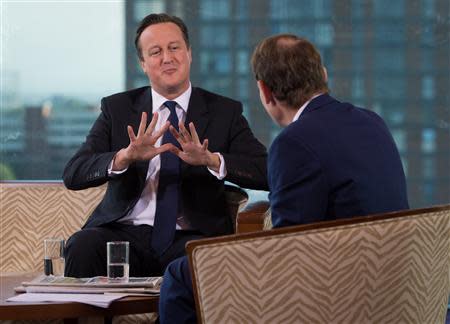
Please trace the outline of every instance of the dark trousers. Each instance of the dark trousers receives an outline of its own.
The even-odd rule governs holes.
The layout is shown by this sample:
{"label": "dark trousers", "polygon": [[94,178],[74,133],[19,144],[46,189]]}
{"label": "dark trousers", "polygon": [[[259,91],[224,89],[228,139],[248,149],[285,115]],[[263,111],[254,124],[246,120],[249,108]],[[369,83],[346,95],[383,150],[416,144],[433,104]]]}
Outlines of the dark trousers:
{"label": "dark trousers", "polygon": [[197,323],[196,313],[192,282],[189,267],[188,260],[186,256],[177,259],[168,265],[164,274],[163,280],[160,292],[159,311],[160,324],[178,324]]}
{"label": "dark trousers", "polygon": [[107,263],[106,244],[110,241],[129,241],[130,245],[129,256],[130,271],[129,273],[131,277],[154,276],[161,276],[169,263],[173,260],[181,256],[185,255],[185,245],[187,241],[204,237],[200,233],[192,231],[177,231],[173,243],[162,256],[158,256],[156,252],[151,248],[152,227],[147,225],[141,225],[137,226],[118,223],[113,223],[102,226],[82,229],[71,236],[67,242],[65,250],[65,276],[78,277],[107,276]]}

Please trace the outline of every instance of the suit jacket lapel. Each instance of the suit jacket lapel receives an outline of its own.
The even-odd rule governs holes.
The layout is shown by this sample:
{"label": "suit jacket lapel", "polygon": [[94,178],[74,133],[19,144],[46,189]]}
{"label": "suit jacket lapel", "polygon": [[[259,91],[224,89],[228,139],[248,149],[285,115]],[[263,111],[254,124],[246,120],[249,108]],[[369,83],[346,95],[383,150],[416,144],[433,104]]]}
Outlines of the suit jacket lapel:
{"label": "suit jacket lapel", "polygon": [[[189,102],[187,114],[185,121],[185,126],[188,130],[189,128],[188,126],[190,122],[193,122],[196,129],[198,135],[201,141],[204,139],[205,134],[209,120],[209,113],[207,105],[204,98],[198,89],[193,87],[191,95]],[[184,173],[190,166],[182,161],[181,168]]]}
{"label": "suit jacket lapel", "polygon": [[[140,122],[142,114],[142,112],[147,112],[148,117],[147,120],[147,127],[150,122],[152,117],[152,102],[151,89],[149,86],[136,100],[135,104],[132,106],[132,110],[135,115],[132,119],[138,121],[136,127],[139,127]],[[145,184],[145,182],[148,170],[149,162],[147,161],[137,161],[135,163],[137,171],[138,171],[139,179],[141,185]],[[135,133],[137,132],[138,128],[134,129]]]}
{"label": "suit jacket lapel", "polygon": [[209,111],[203,96],[199,92],[197,88],[192,88],[191,98],[190,99],[186,118],[185,123],[186,128],[189,129],[188,126],[190,122],[193,122],[199,137],[202,140],[206,130],[209,120]]}
{"label": "suit jacket lapel", "polygon": [[146,87],[148,88],[144,91],[142,93],[137,99],[136,97],[136,101],[132,107],[132,110],[139,115],[139,122],[141,117],[142,112],[147,112],[151,118],[152,110],[152,104],[151,87]]}

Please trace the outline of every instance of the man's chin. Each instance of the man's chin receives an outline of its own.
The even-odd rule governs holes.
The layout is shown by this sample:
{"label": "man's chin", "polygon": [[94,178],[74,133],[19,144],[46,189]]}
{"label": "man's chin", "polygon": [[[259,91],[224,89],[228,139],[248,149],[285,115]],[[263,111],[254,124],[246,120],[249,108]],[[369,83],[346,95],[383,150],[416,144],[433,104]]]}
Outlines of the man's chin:
{"label": "man's chin", "polygon": [[179,95],[184,92],[187,88],[188,87],[183,87],[183,83],[166,83],[164,86],[164,90],[167,94],[176,95],[178,96]]}

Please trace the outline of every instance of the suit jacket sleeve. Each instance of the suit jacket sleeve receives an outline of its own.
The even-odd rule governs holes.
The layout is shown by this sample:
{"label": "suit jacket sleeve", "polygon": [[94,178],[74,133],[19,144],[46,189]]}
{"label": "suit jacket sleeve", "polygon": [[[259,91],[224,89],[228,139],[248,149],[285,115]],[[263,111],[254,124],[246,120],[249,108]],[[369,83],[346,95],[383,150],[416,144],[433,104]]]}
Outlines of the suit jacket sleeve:
{"label": "suit jacket sleeve", "polygon": [[247,188],[261,190],[268,190],[267,177],[267,152],[265,146],[256,139],[251,130],[246,119],[242,114],[242,105],[235,112],[230,128],[230,137],[229,150],[226,152],[221,152],[224,158],[227,171],[227,175],[225,179],[238,185]]}
{"label": "suit jacket sleeve", "polygon": [[67,188],[74,190],[78,190],[101,185],[108,180],[108,176],[107,169],[117,151],[111,151],[110,139],[111,135],[111,123],[105,99],[103,99],[101,105],[101,112],[91,129],[85,141],[80,148],[67,164],[63,173],[63,180]]}
{"label": "suit jacket sleeve", "polygon": [[268,165],[270,194],[269,194],[273,226],[278,227],[300,224],[305,224],[324,220],[326,215],[328,191],[328,185],[324,173],[318,160],[314,154],[307,146],[297,139],[285,136],[281,136],[276,139],[272,145],[269,155],[269,160]]}

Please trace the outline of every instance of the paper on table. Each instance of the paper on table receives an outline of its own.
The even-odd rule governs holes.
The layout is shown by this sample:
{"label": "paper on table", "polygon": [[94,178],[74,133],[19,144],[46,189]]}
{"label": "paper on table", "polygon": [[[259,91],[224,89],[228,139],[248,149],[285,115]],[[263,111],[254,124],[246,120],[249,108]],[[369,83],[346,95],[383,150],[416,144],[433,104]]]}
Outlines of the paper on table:
{"label": "paper on table", "polygon": [[17,292],[40,293],[63,293],[67,294],[71,293],[90,294],[117,293],[121,294],[125,294],[128,296],[144,296],[159,295],[159,288],[148,288],[144,287],[138,288],[113,288],[91,287],[74,287],[52,286],[29,286],[27,287],[16,287],[15,290]]}
{"label": "paper on table", "polygon": [[75,287],[93,287],[116,288],[138,288],[142,287],[151,288],[159,288],[162,281],[162,277],[130,277],[128,281],[123,283],[121,282],[113,283],[115,282],[109,282],[108,278],[100,276],[88,278],[59,277],[58,277],[41,275],[30,281],[26,282],[22,282],[22,285],[26,287],[30,286]]}
{"label": "paper on table", "polygon": [[76,302],[88,304],[104,308],[106,308],[114,301],[127,296],[127,294],[73,294],[51,293],[24,293],[7,299],[7,301],[14,302],[27,302],[31,303],[36,302]]}

